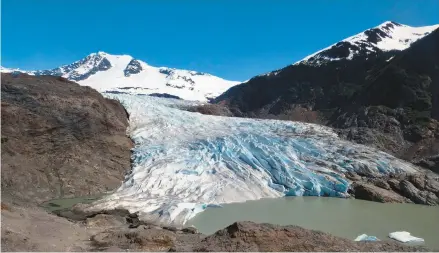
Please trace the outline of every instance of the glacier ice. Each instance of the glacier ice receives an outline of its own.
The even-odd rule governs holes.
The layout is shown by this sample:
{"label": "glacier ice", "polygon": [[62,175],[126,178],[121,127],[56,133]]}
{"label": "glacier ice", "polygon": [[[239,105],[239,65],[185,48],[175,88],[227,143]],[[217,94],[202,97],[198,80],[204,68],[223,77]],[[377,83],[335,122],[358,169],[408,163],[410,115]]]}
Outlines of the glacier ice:
{"label": "glacier ice", "polygon": [[405,243],[408,242],[424,242],[424,239],[413,236],[408,232],[404,231],[399,231],[395,232],[389,233],[389,238]]}
{"label": "glacier ice", "polygon": [[130,123],[128,133],[135,143],[132,158],[133,162],[131,171],[117,191],[97,202],[90,208],[105,209],[119,207],[126,208],[132,212],[139,212],[142,218],[170,224],[181,225],[208,206],[218,206],[222,203],[241,202],[263,198],[310,195],[321,196],[346,197],[349,183],[343,174],[348,171],[366,170],[378,173],[405,172],[416,172],[416,167],[375,149],[341,140],[331,129],[323,126],[298,122],[222,117],[189,112],[181,108],[198,103],[181,100],[122,94],[106,94],[107,97],[118,99],[125,107],[130,115]]}
{"label": "glacier ice", "polygon": [[370,236],[366,234],[362,234],[358,236],[357,236],[354,241],[381,241],[375,236]]}

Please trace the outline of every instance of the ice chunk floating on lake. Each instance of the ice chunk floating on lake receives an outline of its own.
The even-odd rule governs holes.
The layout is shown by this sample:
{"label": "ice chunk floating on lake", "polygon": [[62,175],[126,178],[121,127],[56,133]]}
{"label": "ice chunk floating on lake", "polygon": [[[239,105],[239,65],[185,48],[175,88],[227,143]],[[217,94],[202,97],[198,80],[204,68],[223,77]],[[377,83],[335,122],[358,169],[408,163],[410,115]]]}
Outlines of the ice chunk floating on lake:
{"label": "ice chunk floating on lake", "polygon": [[389,237],[393,239],[404,243],[409,242],[424,242],[424,240],[425,239],[412,236],[409,232],[403,231],[399,231],[401,232],[395,232],[389,233]]}
{"label": "ice chunk floating on lake", "polygon": [[349,183],[344,176],[344,172],[364,170],[380,173],[407,171],[416,171],[411,165],[380,151],[341,140],[330,128],[311,124],[272,120],[262,120],[213,116],[185,111],[179,108],[192,104],[186,101],[145,96],[125,95],[107,95],[121,101],[130,115],[130,125],[128,131],[135,143],[132,170],[120,188],[113,194],[97,202],[94,208],[109,208],[122,207],[134,212],[138,211],[146,218],[168,223],[182,224],[209,205],[259,199],[268,197],[295,196],[308,195],[346,197]]}
{"label": "ice chunk floating on lake", "polygon": [[381,241],[375,236],[370,236],[366,234],[362,234],[358,236],[357,236],[355,240],[353,241]]}

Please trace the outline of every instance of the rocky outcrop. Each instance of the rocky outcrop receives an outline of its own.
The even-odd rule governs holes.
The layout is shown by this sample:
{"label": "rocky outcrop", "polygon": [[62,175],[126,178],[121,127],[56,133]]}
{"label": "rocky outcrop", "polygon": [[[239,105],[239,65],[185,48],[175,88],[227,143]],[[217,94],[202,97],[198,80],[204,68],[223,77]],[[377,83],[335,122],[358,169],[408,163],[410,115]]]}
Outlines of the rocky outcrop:
{"label": "rocky outcrop", "polygon": [[121,104],[117,101],[104,98],[100,93],[88,87],[82,86],[60,77],[44,76],[31,76],[23,74],[2,74],[1,91],[1,143],[1,167],[2,197],[34,203],[50,199],[89,195],[94,195],[114,189],[120,185],[126,172],[130,170],[130,150],[133,144],[126,134],[128,124],[128,116]]}
{"label": "rocky outcrop", "polygon": [[367,177],[351,176],[350,179],[354,181],[351,186],[352,190],[351,195],[358,199],[387,203],[413,203],[427,205],[439,205],[439,177],[420,173],[418,174],[403,174],[378,177]]}
{"label": "rocky outcrop", "polygon": [[186,108],[186,110],[193,112],[197,112],[203,114],[210,115],[225,116],[229,117],[233,116],[233,115],[227,107],[216,104],[205,104],[201,105],[198,105]]}
{"label": "rocky outcrop", "polygon": [[318,231],[310,230],[295,226],[280,226],[269,224],[259,224],[251,222],[237,222],[209,236],[196,233],[189,233],[182,230],[171,231],[159,227],[143,226],[133,229],[106,230],[91,237],[92,244],[95,250],[141,251],[202,252],[274,252],[337,251],[427,251],[422,247],[415,247],[403,245],[395,242],[355,242],[348,239],[341,238]]}
{"label": "rocky outcrop", "polygon": [[388,189],[384,189],[378,186],[370,184],[359,182],[355,182],[352,186],[354,193],[355,198],[359,199],[372,201],[384,203],[410,203],[410,200]]}
{"label": "rocky outcrop", "polygon": [[119,249],[116,251],[162,251],[167,252],[172,251],[176,251],[180,252],[185,251],[192,251],[193,247],[199,242],[204,235],[196,233],[191,233],[180,230],[173,231],[155,226],[144,226],[144,225],[134,228],[128,228],[108,229],[94,235],[90,238],[93,251],[99,251],[113,249]]}
{"label": "rocky outcrop", "polygon": [[433,155],[435,156],[425,157],[420,159],[416,161],[415,162],[416,165],[426,168],[438,174],[439,174],[439,155]]}
{"label": "rocky outcrop", "polygon": [[354,112],[344,113],[332,121],[330,125],[336,128],[340,137],[362,144],[372,146],[387,152],[437,173],[438,171],[438,163],[434,160],[439,152],[439,121],[428,117],[423,117],[419,115],[421,113],[408,109],[393,109],[383,106],[370,106],[368,107],[363,107]]}
{"label": "rocky outcrop", "polygon": [[341,238],[317,231],[305,229],[297,226],[281,226],[269,224],[259,224],[251,222],[237,222],[214,234],[203,239],[199,244],[195,246],[194,251],[206,252],[223,251],[221,252],[234,251],[241,251],[286,252],[323,251],[327,252],[344,251],[378,251],[382,252],[387,251],[418,251],[423,249],[403,245],[393,242],[356,242],[346,239]]}

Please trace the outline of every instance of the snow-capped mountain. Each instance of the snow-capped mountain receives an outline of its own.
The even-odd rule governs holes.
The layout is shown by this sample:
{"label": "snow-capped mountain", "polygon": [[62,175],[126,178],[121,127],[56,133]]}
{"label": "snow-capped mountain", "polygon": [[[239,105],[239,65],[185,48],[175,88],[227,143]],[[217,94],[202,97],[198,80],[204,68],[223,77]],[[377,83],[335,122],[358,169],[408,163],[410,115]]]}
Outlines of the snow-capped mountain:
{"label": "snow-capped mountain", "polygon": [[239,83],[238,81],[229,81],[206,73],[163,67],[157,67],[151,66],[144,62],[127,55],[113,55],[103,52],[100,52],[91,54],[79,61],[50,70],[24,71],[16,69],[1,68],[1,72],[22,72],[33,75],[46,75],[61,76],[85,86],[89,86],[101,92],[141,94],[167,94],[179,97],[186,100],[206,101],[219,95],[231,87]]}
{"label": "snow-capped mountain", "polygon": [[388,21],[380,25],[362,32],[353,36],[347,38],[330,46],[316,52],[295,63],[295,65],[300,64],[304,64],[317,66],[329,61],[333,61],[345,59],[350,60],[358,56],[366,57],[383,52],[394,51],[392,50],[400,51],[406,49],[414,42],[429,34],[436,29],[439,28],[439,25],[426,26],[422,27],[412,27],[394,22]]}
{"label": "snow-capped mountain", "polygon": [[[215,103],[225,104],[234,110],[234,114],[239,116],[262,117],[271,117],[275,115],[300,120],[302,114],[292,115],[296,107],[304,108],[308,110],[333,110],[348,107],[358,101],[352,97],[358,95],[360,91],[364,93],[363,87],[371,82],[387,65],[399,60],[399,58],[414,47],[427,47],[431,54],[435,56],[435,36],[439,31],[439,25],[420,27],[411,27],[393,22],[387,22],[350,37],[308,56],[294,64],[252,78],[244,85],[236,85],[215,99]],[[409,80],[403,77],[397,77],[392,74],[386,82],[402,83],[400,79]],[[429,53],[424,50],[421,58],[428,58]],[[422,60],[416,60],[418,66],[422,65]]]}

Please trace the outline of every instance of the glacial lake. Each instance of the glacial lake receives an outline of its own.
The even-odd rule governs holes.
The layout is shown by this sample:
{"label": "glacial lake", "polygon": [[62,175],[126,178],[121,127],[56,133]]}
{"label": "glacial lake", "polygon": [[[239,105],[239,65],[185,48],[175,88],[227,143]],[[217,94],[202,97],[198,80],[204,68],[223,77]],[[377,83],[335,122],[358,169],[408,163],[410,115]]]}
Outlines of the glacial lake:
{"label": "glacial lake", "polygon": [[265,199],[240,203],[224,204],[222,208],[209,208],[189,221],[186,225],[193,225],[198,228],[201,233],[211,234],[237,221],[250,221],[283,225],[297,225],[305,228],[323,231],[338,236],[354,240],[360,234],[364,234],[376,236],[381,240],[393,240],[387,237],[390,232],[401,231],[409,232],[414,236],[423,238],[425,243],[417,243],[439,251],[439,207],[434,207],[411,204],[402,204],[380,203],[351,199],[316,197],[285,197],[287,198]]}

